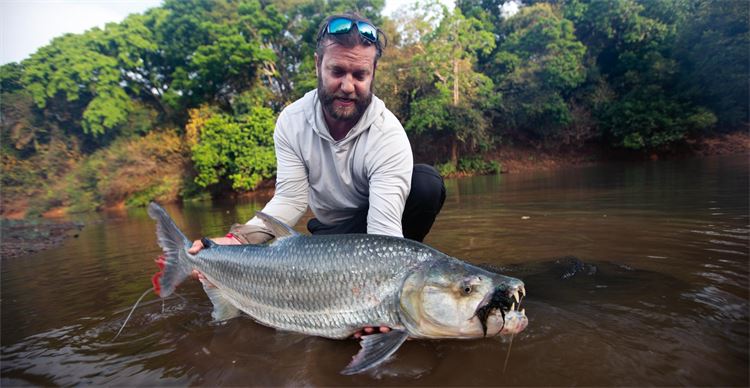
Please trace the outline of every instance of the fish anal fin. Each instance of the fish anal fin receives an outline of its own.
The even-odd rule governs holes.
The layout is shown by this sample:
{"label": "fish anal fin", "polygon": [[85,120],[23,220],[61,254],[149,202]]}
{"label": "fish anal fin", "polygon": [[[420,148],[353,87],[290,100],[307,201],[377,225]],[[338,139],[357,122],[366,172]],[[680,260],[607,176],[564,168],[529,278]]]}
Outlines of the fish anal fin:
{"label": "fish anal fin", "polygon": [[215,322],[219,322],[234,318],[241,314],[240,310],[235,307],[224,295],[219,289],[212,285],[204,279],[200,278],[201,282],[205,291],[213,305],[212,317]]}
{"label": "fish anal fin", "polygon": [[259,211],[255,215],[262,220],[267,228],[268,228],[275,237],[277,241],[284,238],[289,237],[295,236],[300,234],[289,226],[277,219],[269,215]]}
{"label": "fish anal fin", "polygon": [[401,330],[392,330],[386,333],[382,333],[363,336],[360,342],[361,350],[354,356],[352,361],[341,372],[341,374],[350,375],[360,373],[379,365],[398,350],[408,337],[408,332]]}

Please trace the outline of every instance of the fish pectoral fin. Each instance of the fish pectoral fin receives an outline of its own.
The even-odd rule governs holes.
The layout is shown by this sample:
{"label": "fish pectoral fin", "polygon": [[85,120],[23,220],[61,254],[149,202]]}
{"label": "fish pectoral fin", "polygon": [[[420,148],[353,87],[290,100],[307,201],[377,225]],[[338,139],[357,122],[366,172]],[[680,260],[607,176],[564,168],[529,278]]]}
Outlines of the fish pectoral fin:
{"label": "fish pectoral fin", "polygon": [[204,290],[213,304],[212,318],[213,318],[215,322],[224,321],[239,316],[241,312],[233,305],[229,301],[219,289],[205,281],[201,280]]}
{"label": "fish pectoral fin", "polygon": [[360,344],[362,348],[353,358],[346,368],[341,371],[341,374],[348,375],[357,374],[374,367],[382,363],[390,356],[395,353],[408,337],[408,332],[401,330],[392,330],[386,333],[373,334],[364,336],[361,339]]}

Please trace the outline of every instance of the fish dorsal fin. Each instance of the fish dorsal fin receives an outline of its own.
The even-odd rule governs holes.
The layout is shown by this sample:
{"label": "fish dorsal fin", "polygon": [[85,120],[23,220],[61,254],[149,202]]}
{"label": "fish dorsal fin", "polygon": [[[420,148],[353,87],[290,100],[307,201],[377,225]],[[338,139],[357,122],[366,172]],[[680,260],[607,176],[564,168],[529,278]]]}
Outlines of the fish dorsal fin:
{"label": "fish dorsal fin", "polygon": [[294,230],[289,226],[277,219],[269,215],[259,211],[255,215],[262,220],[267,228],[268,228],[275,237],[277,241],[285,238],[299,235],[299,233]]}
{"label": "fish dorsal fin", "polygon": [[408,337],[408,332],[401,330],[392,330],[387,333],[382,333],[363,336],[360,342],[362,348],[355,356],[346,368],[341,371],[342,374],[347,375],[357,374],[374,367],[380,364],[398,350],[398,349]]}

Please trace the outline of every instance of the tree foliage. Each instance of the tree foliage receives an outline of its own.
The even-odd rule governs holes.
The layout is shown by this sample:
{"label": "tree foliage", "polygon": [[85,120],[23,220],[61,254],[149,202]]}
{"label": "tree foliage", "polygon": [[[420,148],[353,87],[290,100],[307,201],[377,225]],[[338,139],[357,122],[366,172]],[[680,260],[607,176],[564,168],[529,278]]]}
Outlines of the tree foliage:
{"label": "tree foliage", "polygon": [[[329,14],[355,11],[371,19],[389,35],[389,45],[376,70],[375,91],[403,123],[410,137],[437,150],[432,159],[455,171],[475,165],[476,153],[500,144],[519,143],[541,147],[576,146],[593,141],[603,147],[642,151],[666,150],[696,136],[748,128],[750,92],[750,3],[744,0],[457,0],[455,9],[434,0],[422,2],[391,19],[380,16],[384,0],[165,0],[162,6],[83,33],[62,35],[23,61],[0,66],[0,139],[3,155],[3,205],[9,193],[20,198],[86,187],[82,192],[65,196],[97,204],[123,200],[121,195],[102,194],[106,178],[92,172],[117,159],[106,149],[131,149],[157,134],[187,142],[186,152],[167,151],[176,158],[183,157],[189,173],[179,176],[171,170],[169,180],[186,179],[175,186],[193,188],[248,190],[275,172],[271,133],[275,116],[283,107],[317,85],[313,55],[318,24]],[[139,203],[165,192],[163,184],[147,184],[134,192],[115,190]],[[72,181],[65,190],[35,181]],[[141,154],[145,159],[158,153],[153,150]],[[62,201],[45,201],[51,206]]]}
{"label": "tree foliage", "polygon": [[679,67],[679,85],[677,89],[694,103],[705,107],[716,116],[721,130],[727,130],[747,123],[750,117],[750,90],[747,86],[750,68],[750,25],[747,18],[750,13],[750,2],[739,0],[698,0],[689,2],[690,7],[684,7],[679,21],[674,48],[675,57]]}
{"label": "tree foliage", "polygon": [[451,143],[450,156],[453,166],[457,164],[459,156],[459,142],[472,148],[479,144],[486,144],[488,125],[482,109],[490,98],[492,83],[488,77],[474,69],[478,52],[490,52],[494,46],[494,40],[491,33],[483,30],[476,19],[464,17],[458,7],[452,12],[442,5],[441,11],[442,17],[434,30],[421,36],[419,41],[420,49],[412,58],[411,77],[415,79],[416,88],[410,91],[412,98],[409,108],[410,116],[405,125],[408,131],[415,134],[421,134],[427,132],[439,137],[447,137]]}
{"label": "tree foliage", "polygon": [[585,47],[575,36],[573,23],[561,16],[559,11],[549,4],[542,3],[523,8],[517,15],[505,20],[500,29],[500,33],[504,38],[486,66],[503,97],[498,108],[498,121],[504,132],[529,137],[536,140],[557,141],[564,129],[573,122],[569,96],[585,81],[586,71],[584,64]]}
{"label": "tree foliage", "polygon": [[275,157],[273,145],[273,132],[275,115],[269,108],[252,104],[245,108],[243,112],[233,115],[213,111],[207,107],[191,110],[191,120],[188,125],[194,131],[196,137],[192,146],[192,159],[198,174],[194,182],[203,187],[219,184],[222,179],[229,179],[234,190],[251,190],[263,179],[271,177],[275,172]]}

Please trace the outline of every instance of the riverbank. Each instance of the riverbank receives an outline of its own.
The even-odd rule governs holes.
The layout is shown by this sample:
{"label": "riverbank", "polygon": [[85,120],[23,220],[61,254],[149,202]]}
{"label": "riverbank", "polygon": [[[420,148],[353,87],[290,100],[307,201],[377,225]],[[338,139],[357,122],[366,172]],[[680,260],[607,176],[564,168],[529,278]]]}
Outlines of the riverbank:
{"label": "riverbank", "polygon": [[[501,173],[512,174],[544,170],[552,170],[625,159],[660,160],[750,153],[750,133],[733,133],[715,137],[689,140],[682,148],[669,150],[668,152],[645,154],[612,154],[595,147],[568,149],[562,148],[553,151],[536,149],[532,147],[504,147],[492,153],[485,155],[485,158],[499,162],[501,167]],[[23,220],[24,211],[13,213],[13,218],[3,215],[0,254],[2,258],[16,257],[56,247],[69,237],[75,237],[84,224],[80,223],[61,221],[66,217],[63,209],[57,208],[43,214],[42,218],[31,220]],[[246,198],[269,199],[273,194],[274,180],[269,180],[262,183],[256,191],[229,195]],[[124,202],[103,210],[124,209]]]}
{"label": "riverbank", "polygon": [[553,151],[547,150],[540,150],[530,147],[510,147],[502,148],[491,154],[489,158],[500,162],[502,173],[515,173],[544,170],[552,170],[574,166],[582,166],[605,162],[621,160],[652,160],[670,160],[690,158],[739,154],[750,154],[750,132],[736,132],[717,136],[688,139],[684,145],[659,152],[644,153],[604,150],[599,147],[562,148]]}
{"label": "riverbank", "polygon": [[31,220],[17,220],[3,219],[0,223],[0,236],[1,240],[0,249],[0,258],[5,259],[31,254],[59,246],[62,242],[71,237],[77,238],[84,225],[82,222],[56,221],[43,219]]}

